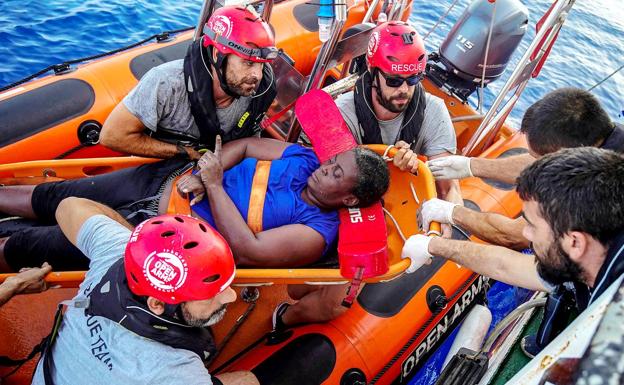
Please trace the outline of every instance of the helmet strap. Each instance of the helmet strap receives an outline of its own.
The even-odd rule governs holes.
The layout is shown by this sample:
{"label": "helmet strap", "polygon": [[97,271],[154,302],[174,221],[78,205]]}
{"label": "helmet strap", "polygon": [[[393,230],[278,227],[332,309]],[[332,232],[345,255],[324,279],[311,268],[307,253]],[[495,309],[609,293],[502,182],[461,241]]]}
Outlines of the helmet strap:
{"label": "helmet strap", "polygon": [[218,77],[221,89],[229,96],[233,98],[237,99],[241,96],[237,94],[228,86],[226,79],[227,55],[223,54],[217,50],[217,60],[213,60],[212,50],[216,49],[212,45],[212,49],[209,53],[209,59],[211,63],[214,67]]}
{"label": "helmet strap", "polygon": [[376,66],[372,70],[371,75],[373,79],[371,84],[373,89],[374,88],[377,95],[381,100],[382,97],[380,80],[379,79],[379,70]]}

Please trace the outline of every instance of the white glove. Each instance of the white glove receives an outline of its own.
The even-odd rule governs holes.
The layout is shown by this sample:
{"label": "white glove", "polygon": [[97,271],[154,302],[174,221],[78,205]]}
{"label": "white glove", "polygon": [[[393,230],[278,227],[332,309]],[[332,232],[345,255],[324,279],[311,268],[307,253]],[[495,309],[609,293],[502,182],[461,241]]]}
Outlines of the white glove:
{"label": "white glove", "polygon": [[418,211],[417,217],[420,228],[426,233],[429,231],[430,223],[433,221],[439,222],[443,224],[454,224],[453,217],[453,210],[458,204],[446,201],[437,198],[433,198],[423,203]]}
{"label": "white glove", "polygon": [[471,177],[473,176],[470,166],[470,158],[456,155],[447,156],[427,161],[427,164],[435,179],[441,180],[454,179],[461,179]]}
{"label": "white glove", "polygon": [[408,238],[403,247],[401,255],[402,259],[408,258],[411,260],[411,264],[406,270],[407,273],[412,273],[417,270],[425,264],[430,264],[433,257],[429,252],[428,248],[431,237],[420,234],[416,234]]}

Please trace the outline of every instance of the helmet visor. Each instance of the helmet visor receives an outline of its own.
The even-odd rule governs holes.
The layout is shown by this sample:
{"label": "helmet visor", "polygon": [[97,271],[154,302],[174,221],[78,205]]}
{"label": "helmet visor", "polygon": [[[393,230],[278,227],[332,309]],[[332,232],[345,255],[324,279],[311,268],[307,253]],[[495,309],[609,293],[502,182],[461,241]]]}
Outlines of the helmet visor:
{"label": "helmet visor", "polygon": [[276,47],[271,47],[255,48],[244,46],[236,42],[216,33],[206,26],[204,26],[203,32],[207,36],[214,42],[222,45],[236,52],[240,56],[252,61],[261,62],[265,62],[272,61],[277,58],[279,51]]}

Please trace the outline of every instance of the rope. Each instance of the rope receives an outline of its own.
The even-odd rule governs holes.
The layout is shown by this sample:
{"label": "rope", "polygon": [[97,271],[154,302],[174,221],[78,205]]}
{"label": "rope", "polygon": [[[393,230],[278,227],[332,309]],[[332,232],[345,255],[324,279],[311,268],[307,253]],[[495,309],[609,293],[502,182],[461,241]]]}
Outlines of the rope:
{"label": "rope", "polygon": [[438,20],[435,24],[431,29],[431,30],[427,32],[425,36],[423,37],[423,41],[426,41],[428,37],[438,26],[446,17],[450,12],[454,6],[458,3],[459,0],[454,0],[450,7],[447,10]]}
{"label": "rope", "polygon": [[388,156],[389,151],[395,146],[393,145],[389,145],[385,150],[382,156],[383,159],[387,162],[394,160]]}
{"label": "rope", "polygon": [[35,73],[15,82],[0,88],[0,92],[2,92],[29,81],[54,69],[57,72],[69,67],[69,65],[97,59],[106,56],[112,55],[144,44],[154,39],[160,40],[164,40],[168,38],[170,34],[175,34],[193,29],[195,27],[186,27],[180,29],[162,32],[151,36],[136,43],[111,51],[86,57],[67,61],[57,64],[51,65]]}
{"label": "rope", "polygon": [[0,222],[2,222],[14,220],[20,219],[23,217],[17,216],[11,216],[13,217],[8,217],[0,219]]}
{"label": "rope", "polygon": [[81,149],[89,146],[90,145],[83,143],[81,143],[74,147],[73,147],[57,156],[54,158],[55,160],[62,159]]}
{"label": "rope", "polygon": [[400,227],[398,223],[391,213],[385,208],[382,208],[384,212],[391,220],[395,226],[399,235],[404,242],[406,241],[406,238]]}
{"label": "rope", "polygon": [[593,86],[588,89],[587,91],[592,91],[592,90],[600,85],[610,78],[618,72],[624,68],[624,64],[610,74],[608,76],[601,80]]}

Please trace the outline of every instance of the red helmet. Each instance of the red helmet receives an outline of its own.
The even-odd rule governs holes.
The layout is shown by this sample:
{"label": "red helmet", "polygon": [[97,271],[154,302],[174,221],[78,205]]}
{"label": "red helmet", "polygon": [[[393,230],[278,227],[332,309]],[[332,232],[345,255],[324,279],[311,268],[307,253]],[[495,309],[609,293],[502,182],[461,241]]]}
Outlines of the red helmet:
{"label": "red helmet", "polygon": [[379,25],[373,31],[370,37],[367,52],[367,59],[368,63],[371,68],[378,68],[385,73],[389,74],[402,75],[417,74],[425,71],[427,56],[423,41],[415,29],[406,23],[401,21],[390,21]]}
{"label": "red helmet", "polygon": [[124,263],[129,287],[134,294],[141,296],[150,296],[169,304],[177,304],[187,301],[210,299],[226,289],[234,279],[235,265],[231,250],[225,240],[211,227],[202,221],[192,217],[183,215],[163,215],[144,221],[136,227],[126,247]]}
{"label": "red helmet", "polygon": [[222,55],[234,54],[245,59],[257,62],[269,62],[276,58],[278,53],[273,32],[269,24],[262,19],[252,8],[240,6],[225,6],[214,11],[204,27],[203,46],[207,47],[213,45]]}

